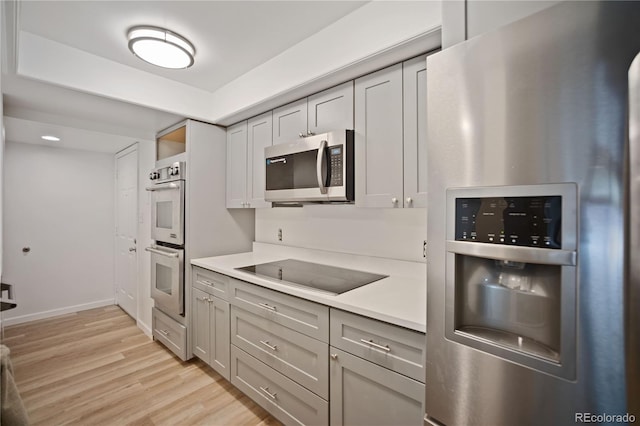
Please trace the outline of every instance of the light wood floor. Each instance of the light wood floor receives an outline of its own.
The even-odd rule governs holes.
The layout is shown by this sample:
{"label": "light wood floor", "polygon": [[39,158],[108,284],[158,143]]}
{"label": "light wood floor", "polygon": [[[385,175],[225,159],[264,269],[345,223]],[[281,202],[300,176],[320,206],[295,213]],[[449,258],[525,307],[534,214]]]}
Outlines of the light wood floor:
{"label": "light wood floor", "polygon": [[161,345],[151,340],[136,326],[135,322],[118,307],[110,306],[38,321],[6,327],[3,343],[10,348],[16,382],[33,425],[216,425],[280,425],[277,421],[200,360],[182,362]]}

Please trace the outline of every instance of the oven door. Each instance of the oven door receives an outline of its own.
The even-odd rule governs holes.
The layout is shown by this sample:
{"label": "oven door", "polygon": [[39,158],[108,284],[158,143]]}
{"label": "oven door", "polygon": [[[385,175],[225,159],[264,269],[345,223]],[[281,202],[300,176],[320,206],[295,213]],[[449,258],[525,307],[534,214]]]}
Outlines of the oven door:
{"label": "oven door", "polygon": [[177,245],[184,245],[184,180],[174,181],[155,185],[146,189],[151,192],[151,237],[157,241],[165,242]]}
{"label": "oven door", "polygon": [[155,245],[144,249],[151,253],[151,296],[154,300],[157,307],[161,308],[164,312],[180,315],[184,314],[184,250]]}

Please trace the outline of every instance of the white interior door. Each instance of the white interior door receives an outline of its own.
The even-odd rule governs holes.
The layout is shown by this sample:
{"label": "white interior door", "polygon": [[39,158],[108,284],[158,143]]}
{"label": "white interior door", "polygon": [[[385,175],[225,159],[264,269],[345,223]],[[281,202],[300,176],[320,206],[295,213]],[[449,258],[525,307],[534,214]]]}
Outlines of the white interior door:
{"label": "white interior door", "polygon": [[116,154],[116,269],[115,273],[116,285],[116,303],[132,317],[137,320],[137,249],[136,245],[137,225],[138,164],[138,156],[137,147],[134,146]]}

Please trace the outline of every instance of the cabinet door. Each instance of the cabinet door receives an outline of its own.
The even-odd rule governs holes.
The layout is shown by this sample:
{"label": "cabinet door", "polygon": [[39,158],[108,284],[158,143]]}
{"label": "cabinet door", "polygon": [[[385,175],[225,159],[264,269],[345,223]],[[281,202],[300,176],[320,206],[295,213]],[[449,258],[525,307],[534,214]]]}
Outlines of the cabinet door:
{"label": "cabinet door", "polygon": [[427,199],[427,134],[426,124],[427,120],[426,67],[426,55],[403,62],[404,120],[404,207],[426,207]]}
{"label": "cabinet door", "polygon": [[210,363],[211,367],[228,380],[230,379],[230,306],[228,302],[216,297],[211,297],[210,308],[210,318],[211,318],[209,339],[211,343],[210,350]]}
{"label": "cabinet door", "polygon": [[208,301],[211,296],[204,292],[196,288],[192,288],[192,306],[193,314],[192,325],[193,351],[194,355],[201,359],[208,364],[210,364],[210,323],[209,312],[210,310]]}
{"label": "cabinet door", "polygon": [[423,425],[423,405],[424,385],[407,377],[389,370],[337,349],[330,347],[331,359],[330,364],[330,425],[335,426],[347,425],[351,426],[362,425]]}
{"label": "cabinet door", "polygon": [[232,126],[227,129],[227,141],[226,200],[226,208],[239,208],[246,207],[247,197],[247,131],[247,122],[245,121]]}
{"label": "cabinet door", "polygon": [[301,137],[300,134],[306,135],[307,130],[307,99],[305,98],[278,108],[273,111],[273,145],[292,142]]}
{"label": "cabinet door", "polygon": [[402,64],[397,64],[355,80],[355,174],[356,206],[361,207],[402,207],[403,191],[403,137]]}
{"label": "cabinet door", "polygon": [[271,203],[264,201],[265,183],[265,162],[264,149],[268,146],[272,146],[272,111],[253,118],[248,121],[248,172],[247,176],[248,188],[248,197],[249,207],[256,208],[270,207]]}
{"label": "cabinet door", "polygon": [[318,134],[338,130],[353,129],[353,108],[354,110],[353,99],[354,95],[353,80],[316,94],[309,97],[307,102],[308,114],[307,122],[309,131]]}

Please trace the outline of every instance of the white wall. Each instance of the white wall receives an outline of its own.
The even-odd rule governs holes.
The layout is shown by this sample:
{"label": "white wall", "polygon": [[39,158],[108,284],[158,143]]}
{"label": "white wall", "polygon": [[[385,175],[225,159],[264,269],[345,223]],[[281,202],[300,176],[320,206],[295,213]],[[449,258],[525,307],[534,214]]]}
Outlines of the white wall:
{"label": "white wall", "polygon": [[[375,209],[357,208],[353,205],[307,205],[301,208],[286,208],[256,209],[256,241],[284,245],[404,260],[424,262],[422,255],[422,246],[426,236],[426,209]],[[282,229],[283,241],[278,241],[278,229]]]}
{"label": "white wall", "polygon": [[[114,303],[114,162],[112,154],[107,154],[18,143],[7,141],[5,152],[4,221],[4,280],[14,285],[17,308],[5,312],[5,324],[13,324]],[[22,247],[30,247],[31,251],[26,254],[22,252]]]}

